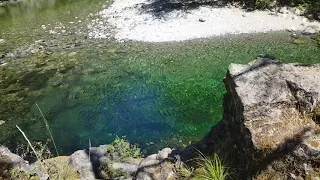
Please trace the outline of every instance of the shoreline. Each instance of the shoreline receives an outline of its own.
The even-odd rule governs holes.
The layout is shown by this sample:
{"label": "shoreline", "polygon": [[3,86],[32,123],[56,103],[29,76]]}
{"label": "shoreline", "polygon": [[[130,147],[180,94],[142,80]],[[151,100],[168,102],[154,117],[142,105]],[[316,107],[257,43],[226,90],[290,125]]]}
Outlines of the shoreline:
{"label": "shoreline", "polygon": [[240,8],[233,6],[228,6],[219,8],[211,6],[200,6],[194,9],[185,10],[177,9],[159,14],[155,14],[153,9],[149,6],[153,3],[145,0],[137,0],[126,2],[115,0],[111,5],[106,7],[98,13],[98,18],[93,21],[88,25],[89,33],[89,37],[95,39],[100,39],[113,38],[120,42],[131,40],[135,41],[150,42],[160,42],[181,41],[193,39],[205,38],[224,35],[235,34],[265,33],[275,31],[302,31],[309,26],[315,27],[318,32],[320,23],[316,21],[312,22],[305,17],[301,16],[301,12],[297,10],[291,13],[287,7],[278,11],[258,11],[248,12]]}

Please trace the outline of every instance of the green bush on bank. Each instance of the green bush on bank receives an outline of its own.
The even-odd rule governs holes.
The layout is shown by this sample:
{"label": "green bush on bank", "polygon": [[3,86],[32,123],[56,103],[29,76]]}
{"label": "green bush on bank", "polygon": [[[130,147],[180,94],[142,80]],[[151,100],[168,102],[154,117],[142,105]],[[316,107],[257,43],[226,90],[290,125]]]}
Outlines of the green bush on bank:
{"label": "green bush on bank", "polygon": [[318,0],[233,0],[233,2],[240,2],[244,4],[246,4],[247,7],[257,9],[264,9],[273,7],[277,6],[281,7],[282,6],[297,7],[302,10],[306,10],[306,13],[312,14],[316,14],[320,13],[320,1]]}

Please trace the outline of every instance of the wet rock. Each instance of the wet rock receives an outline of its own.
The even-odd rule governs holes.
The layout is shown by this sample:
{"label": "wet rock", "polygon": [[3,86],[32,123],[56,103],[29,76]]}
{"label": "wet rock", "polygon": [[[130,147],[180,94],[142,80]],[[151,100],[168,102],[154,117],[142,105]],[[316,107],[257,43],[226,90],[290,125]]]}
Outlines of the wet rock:
{"label": "wet rock", "polygon": [[0,44],[4,43],[6,41],[4,39],[0,39]]}
{"label": "wet rock", "polygon": [[302,34],[307,35],[312,35],[317,33],[317,32],[313,27],[309,26],[305,28],[302,32]]}

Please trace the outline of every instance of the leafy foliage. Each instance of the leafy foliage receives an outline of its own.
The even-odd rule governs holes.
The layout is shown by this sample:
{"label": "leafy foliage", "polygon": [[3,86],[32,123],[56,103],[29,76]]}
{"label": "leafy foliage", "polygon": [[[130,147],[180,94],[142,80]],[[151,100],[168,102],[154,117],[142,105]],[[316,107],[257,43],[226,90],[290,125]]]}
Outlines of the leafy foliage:
{"label": "leafy foliage", "polygon": [[320,1],[316,0],[277,0],[279,1],[273,0],[254,0],[254,4],[255,8],[261,8],[263,9],[271,7],[275,5],[282,6],[286,6],[297,7],[302,10],[306,10],[306,13],[315,14],[320,13]]}
{"label": "leafy foliage", "polygon": [[268,8],[274,5],[275,5],[275,0],[256,0],[254,4],[254,5],[256,8],[260,8],[263,9]]}
{"label": "leafy foliage", "polygon": [[116,161],[125,162],[123,161],[128,161],[133,158],[140,158],[141,156],[140,148],[136,147],[135,145],[131,145],[128,141],[125,140],[125,136],[121,138],[117,137],[116,138],[111,144],[107,146],[107,150],[111,157],[111,159],[107,159],[100,165],[99,170],[101,174],[101,176],[105,179],[110,179],[118,177],[125,177],[127,174],[121,170],[116,170],[112,168],[112,163]]}
{"label": "leafy foliage", "polygon": [[120,137],[116,137],[116,139],[111,144],[107,146],[107,149],[110,154],[113,154],[113,158],[123,161],[127,160],[131,158],[140,158],[141,156],[140,148],[134,145],[131,145],[127,140],[126,142],[125,137],[119,138]]}

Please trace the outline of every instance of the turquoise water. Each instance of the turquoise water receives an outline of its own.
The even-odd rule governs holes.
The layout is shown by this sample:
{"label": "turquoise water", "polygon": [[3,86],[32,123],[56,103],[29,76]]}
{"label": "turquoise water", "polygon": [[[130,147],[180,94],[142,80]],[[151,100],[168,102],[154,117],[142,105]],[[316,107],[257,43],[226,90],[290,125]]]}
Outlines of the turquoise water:
{"label": "turquoise water", "polygon": [[[69,154],[78,149],[88,148],[89,138],[93,146],[112,142],[116,136],[125,136],[130,142],[139,146],[145,151],[152,152],[164,147],[182,147],[192,142],[200,140],[222,116],[222,102],[225,91],[223,80],[229,63],[246,63],[254,59],[260,54],[270,54],[285,62],[320,63],[320,51],[318,45],[308,38],[303,38],[303,44],[293,44],[289,33],[282,32],[275,33],[218,37],[204,40],[196,40],[172,43],[142,43],[130,42],[121,44],[105,40],[91,42],[76,48],[67,49],[57,48],[49,55],[41,53],[32,54],[14,61],[9,61],[8,65],[0,67],[0,120],[6,120],[5,124],[0,127],[0,143],[14,149],[19,142],[25,144],[24,139],[14,126],[18,124],[33,142],[46,142],[49,137],[44,124],[35,103],[39,105],[49,123],[60,154]],[[54,38],[39,30],[42,24],[47,24],[55,21],[64,22],[73,21],[72,17],[76,14],[80,17],[86,17],[91,12],[98,11],[101,6],[89,1],[70,1],[54,5],[46,5],[34,8],[22,16],[16,15],[14,21],[21,25],[13,27],[9,25],[12,20],[5,21],[0,18],[0,23],[7,28],[0,33],[7,41],[2,47],[1,53],[29,43],[40,38],[50,39]],[[24,24],[28,16],[41,15],[41,21],[28,24]],[[65,17],[64,13],[69,11],[72,16]],[[22,25],[26,25],[26,29],[18,29]],[[83,11],[79,15],[79,9],[84,7]],[[25,35],[29,31],[36,32]],[[9,37],[15,37],[11,41]]]}

